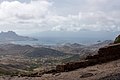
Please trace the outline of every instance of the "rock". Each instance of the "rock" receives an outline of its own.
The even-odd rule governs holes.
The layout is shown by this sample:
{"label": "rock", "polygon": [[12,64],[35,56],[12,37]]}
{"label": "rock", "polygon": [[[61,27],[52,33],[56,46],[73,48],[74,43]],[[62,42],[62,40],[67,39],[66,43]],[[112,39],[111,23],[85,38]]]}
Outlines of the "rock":
{"label": "rock", "polygon": [[56,67],[56,71],[59,72],[65,72],[74,70],[79,68],[83,68],[89,66],[91,66],[97,63],[97,61],[95,60],[83,60],[85,61],[72,62],[67,63],[63,65],[57,65]]}
{"label": "rock", "polygon": [[61,73],[58,73],[54,74],[54,76],[58,76],[62,74]]}
{"label": "rock", "polygon": [[82,75],[81,74],[80,78],[85,78],[93,76],[93,74],[91,73],[86,73]]}

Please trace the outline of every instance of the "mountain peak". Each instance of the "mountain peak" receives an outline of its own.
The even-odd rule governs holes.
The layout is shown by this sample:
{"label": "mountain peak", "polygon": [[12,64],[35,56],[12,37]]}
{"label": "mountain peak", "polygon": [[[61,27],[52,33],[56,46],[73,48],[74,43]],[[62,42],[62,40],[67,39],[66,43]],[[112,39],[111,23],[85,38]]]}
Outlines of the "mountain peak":
{"label": "mountain peak", "polygon": [[3,32],[3,30],[0,34],[0,41],[23,41],[30,40],[30,41],[33,40],[31,41],[36,40],[38,39],[28,37],[26,36],[22,36],[17,34],[13,31]]}
{"label": "mountain peak", "polygon": [[9,31],[6,33],[15,33],[16,34],[14,31]]}
{"label": "mountain peak", "polygon": [[17,35],[14,31],[10,31],[6,32],[1,31],[0,35],[1,34],[16,34]]}

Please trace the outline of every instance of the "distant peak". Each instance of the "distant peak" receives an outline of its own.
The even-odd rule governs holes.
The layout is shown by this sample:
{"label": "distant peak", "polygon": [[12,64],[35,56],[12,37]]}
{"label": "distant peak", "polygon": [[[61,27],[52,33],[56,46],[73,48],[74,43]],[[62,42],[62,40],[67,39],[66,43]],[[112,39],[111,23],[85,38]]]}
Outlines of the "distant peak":
{"label": "distant peak", "polygon": [[7,32],[16,33],[13,31],[9,31]]}
{"label": "distant peak", "polygon": [[5,32],[1,31],[2,34],[7,33],[8,33],[11,34],[9,33],[16,34],[14,31],[9,31]]}
{"label": "distant peak", "polygon": [[1,31],[0,36],[0,41],[23,41],[28,40],[33,41],[38,39],[28,37],[26,36],[21,36],[17,34],[13,31],[9,31],[5,32]]}
{"label": "distant peak", "polygon": [[13,36],[19,36],[13,31],[9,31],[5,32],[1,31],[0,35],[8,38],[8,37]]}
{"label": "distant peak", "polygon": [[13,31],[9,31],[6,33],[12,33],[17,34]]}

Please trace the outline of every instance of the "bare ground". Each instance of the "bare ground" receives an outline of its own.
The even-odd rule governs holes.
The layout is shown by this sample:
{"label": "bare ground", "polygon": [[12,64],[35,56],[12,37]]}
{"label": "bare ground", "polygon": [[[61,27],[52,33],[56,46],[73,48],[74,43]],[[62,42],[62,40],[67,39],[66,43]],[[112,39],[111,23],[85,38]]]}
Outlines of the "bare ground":
{"label": "bare ground", "polygon": [[120,58],[119,60],[113,61],[108,63],[100,64],[93,66],[88,67],[79,69],[73,71],[60,73],[54,74],[45,74],[40,77],[21,77],[13,76],[15,77],[6,76],[2,76],[1,75],[0,80],[120,80]]}

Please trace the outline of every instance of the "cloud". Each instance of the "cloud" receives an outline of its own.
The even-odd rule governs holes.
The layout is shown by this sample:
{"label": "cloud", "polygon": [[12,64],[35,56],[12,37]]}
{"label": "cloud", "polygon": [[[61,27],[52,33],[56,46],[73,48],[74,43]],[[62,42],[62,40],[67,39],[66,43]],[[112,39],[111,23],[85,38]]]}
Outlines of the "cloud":
{"label": "cloud", "polygon": [[[9,1],[5,0],[7,1],[2,1],[0,4],[0,29],[3,30],[12,30],[20,32],[31,32],[50,31],[79,31],[83,30],[98,31],[120,31],[120,12],[119,7],[120,7],[119,3],[120,1],[118,0],[76,0],[34,0],[30,2],[30,1],[25,2],[25,0],[20,1],[12,0]],[[29,31],[26,30],[30,29],[29,30]]]}
{"label": "cloud", "polygon": [[[52,28],[53,31],[62,31],[60,30],[67,31],[79,31],[84,30],[97,31],[101,31],[99,30],[106,31],[119,31],[120,29],[119,25],[120,23],[120,18],[119,16],[118,18],[119,14],[114,15],[111,13],[109,14],[101,11],[98,11],[94,12],[87,12],[83,13],[85,12],[80,13],[77,15],[70,15],[66,17],[63,18],[61,15],[61,18],[57,19],[57,22],[56,21],[56,18],[53,18],[52,19],[53,23],[57,23],[55,26],[55,27]],[[115,17],[116,16],[118,17]],[[55,19],[55,20],[53,20],[54,19]]]}
{"label": "cloud", "polygon": [[[119,10],[120,4],[119,6],[120,1],[118,0],[113,0],[115,1],[111,0],[87,0],[81,1],[83,0],[77,0],[75,1],[71,0],[71,1],[72,2],[69,5],[65,6],[57,6],[59,12],[58,14],[63,15],[61,16],[57,15],[62,18],[62,20],[56,19],[59,20],[57,25],[52,28],[53,31],[79,31],[83,30],[100,31],[120,31],[120,8]],[[69,12],[66,14],[69,14],[64,16],[65,14],[67,13],[65,12]],[[67,0],[65,1],[69,2],[71,2],[69,1]],[[64,17],[64,18],[62,17],[65,16]],[[55,23],[54,21],[53,23]]]}
{"label": "cloud", "polygon": [[4,16],[0,16],[0,19],[13,18],[25,19],[38,18],[44,16],[46,14],[47,14],[48,7],[51,5],[49,2],[45,1],[33,1],[30,3],[22,3],[18,1],[13,1],[11,2],[5,1],[1,3],[0,6],[0,14]]}
{"label": "cloud", "polygon": [[[36,1],[32,1],[29,3],[23,3],[18,1],[14,1],[8,2],[10,1],[4,1],[0,3],[0,27],[2,27],[1,30],[11,30],[11,29],[16,31],[20,31],[23,30],[23,31],[27,29],[30,29],[31,32],[32,30],[35,31],[34,29],[40,26],[34,26],[38,24],[39,24],[44,17],[49,13],[49,9],[48,11],[49,7],[53,4],[51,3],[46,0],[34,0]],[[40,30],[38,29],[40,28],[36,29],[36,30]]]}

